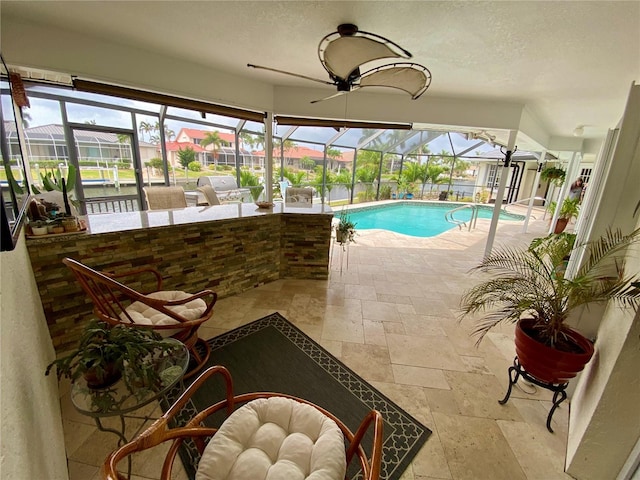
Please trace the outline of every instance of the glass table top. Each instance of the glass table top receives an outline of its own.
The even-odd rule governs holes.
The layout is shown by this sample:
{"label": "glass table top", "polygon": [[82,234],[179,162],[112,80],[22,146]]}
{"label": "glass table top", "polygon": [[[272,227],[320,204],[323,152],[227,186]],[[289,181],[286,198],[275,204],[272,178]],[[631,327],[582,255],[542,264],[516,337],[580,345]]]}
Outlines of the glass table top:
{"label": "glass table top", "polygon": [[89,388],[85,379],[81,377],[72,383],[71,394],[72,403],[78,411],[88,416],[99,417],[122,415],[135,410],[161,397],[182,378],[187,370],[189,362],[189,354],[187,348],[179,341],[172,339],[165,339],[164,342],[175,344],[175,348],[162,353],[153,358],[153,367],[158,376],[158,384],[148,385],[136,378],[132,378],[130,371],[125,368],[123,375],[115,384],[102,388]]}

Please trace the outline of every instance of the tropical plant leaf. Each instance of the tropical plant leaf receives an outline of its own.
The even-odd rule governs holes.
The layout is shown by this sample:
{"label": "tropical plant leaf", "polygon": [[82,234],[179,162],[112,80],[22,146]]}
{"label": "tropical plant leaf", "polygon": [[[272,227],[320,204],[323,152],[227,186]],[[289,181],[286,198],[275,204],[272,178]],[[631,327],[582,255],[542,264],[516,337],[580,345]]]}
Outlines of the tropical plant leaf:
{"label": "tropical plant leaf", "polygon": [[573,278],[565,277],[566,262],[574,248],[575,237],[570,234],[552,235],[534,240],[528,248],[506,247],[496,249],[471,271],[486,273],[488,278],[465,292],[462,297],[460,320],[469,315],[479,313],[484,315],[475,322],[472,334],[478,335],[478,344],[489,330],[501,323],[516,322],[524,316],[532,317],[536,320],[535,327],[538,332],[550,345],[554,345],[562,335],[564,324],[571,311],[584,305],[611,300],[617,301],[620,305],[638,309],[640,305],[640,273],[626,274],[624,256],[629,245],[640,242],[640,228],[627,235],[609,230],[598,240],[587,245],[589,250],[588,257]]}

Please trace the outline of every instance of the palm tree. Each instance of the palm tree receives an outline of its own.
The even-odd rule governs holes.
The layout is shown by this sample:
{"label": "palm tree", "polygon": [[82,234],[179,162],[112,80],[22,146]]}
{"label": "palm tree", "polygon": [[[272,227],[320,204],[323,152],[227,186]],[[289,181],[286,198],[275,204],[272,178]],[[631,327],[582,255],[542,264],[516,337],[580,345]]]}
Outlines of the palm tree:
{"label": "palm tree", "polygon": [[169,141],[173,141],[172,140],[176,135],[174,131],[166,126],[164,127],[165,135],[165,139]]}
{"label": "palm tree", "polygon": [[254,148],[256,141],[256,140],[253,134],[249,133],[250,132],[241,131],[238,135],[241,141],[241,144],[246,147],[253,148]]}
{"label": "palm tree", "polygon": [[144,141],[144,135],[145,133],[150,136],[150,135],[153,130],[153,125],[150,123],[145,121],[141,121],[139,125],[139,132],[143,141]]}
{"label": "palm tree", "polygon": [[[326,156],[332,160],[336,160],[341,157],[342,153],[341,151],[335,148],[327,148],[326,152]],[[338,165],[338,170],[339,172],[340,165]]]}
{"label": "palm tree", "polygon": [[203,147],[210,145],[212,146],[212,155],[214,159],[214,164],[217,171],[217,163],[218,155],[217,150],[221,147],[223,143],[217,131],[213,131],[211,132],[206,132],[206,133],[200,144]]}
{"label": "palm tree", "polygon": [[[422,196],[424,192],[424,179],[426,175],[426,166],[413,161],[408,163],[402,174],[403,179],[408,183],[413,184],[419,180],[422,184]],[[407,193],[414,193],[412,187]]]}
{"label": "palm tree", "polygon": [[422,181],[425,173],[425,169],[419,163],[415,162],[408,162],[407,166],[403,171],[402,175],[406,181],[411,182],[415,182],[419,180]]}
{"label": "palm tree", "polygon": [[343,186],[347,189],[349,198],[351,197],[352,183],[352,179],[351,172],[346,168],[338,173],[335,178],[335,183]]}
{"label": "palm tree", "polygon": [[445,168],[449,173],[449,182],[447,190],[450,190],[451,188],[456,159],[455,155],[443,149],[438,155],[438,156],[442,165],[449,165]]}
{"label": "palm tree", "polygon": [[120,154],[120,158],[122,161],[123,157],[123,152],[122,148],[123,144],[128,146],[129,152],[130,154],[130,139],[131,137],[127,134],[116,134],[118,142],[118,147]]}
{"label": "palm tree", "polygon": [[238,137],[243,148],[243,149],[247,149],[250,153],[251,164],[251,168],[253,171],[253,156],[251,151],[254,147],[256,141],[254,135],[248,132],[242,131],[238,133]]}
{"label": "palm tree", "polygon": [[260,178],[251,172],[247,170],[240,170],[240,185],[243,187],[247,187],[250,189],[250,193],[254,202],[258,201],[261,194],[264,189],[264,186],[260,184]]}
{"label": "palm tree", "polygon": [[440,175],[446,171],[446,167],[439,165],[435,164],[427,165],[425,177],[425,181],[430,181],[432,185],[429,191],[432,191],[434,184],[440,183],[440,178],[439,180]]}
{"label": "palm tree", "polygon": [[[326,169],[326,182],[324,188],[328,194],[328,202],[330,202],[330,193],[333,188],[337,178],[336,174],[331,171],[332,170]],[[313,183],[319,192],[323,192],[323,167],[319,165],[315,167],[315,179],[314,183]]]}

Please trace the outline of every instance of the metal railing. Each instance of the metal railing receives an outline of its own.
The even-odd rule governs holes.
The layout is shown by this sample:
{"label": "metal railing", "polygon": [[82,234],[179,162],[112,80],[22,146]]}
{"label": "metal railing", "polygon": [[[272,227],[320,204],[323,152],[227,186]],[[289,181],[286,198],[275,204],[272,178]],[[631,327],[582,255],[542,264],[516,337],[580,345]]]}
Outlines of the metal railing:
{"label": "metal railing", "polygon": [[[527,198],[514,201],[505,205],[503,205],[502,210],[508,213],[512,212],[508,212],[507,208],[515,205],[528,207],[531,197]],[[535,200],[543,201],[543,205],[537,207],[543,208],[546,214],[546,207],[543,206],[546,201],[545,197],[539,197],[537,196],[532,198]],[[533,215],[530,216],[534,219],[537,218]]]}
{"label": "metal railing", "polygon": [[87,214],[115,213],[139,211],[138,200],[136,196],[129,196],[125,197],[121,196],[119,197],[97,197],[86,199],[85,204]]}
{"label": "metal railing", "polygon": [[[445,220],[449,223],[455,224],[461,231],[463,225],[468,227],[469,232],[473,227],[474,229],[476,224],[478,213],[478,207],[474,204],[466,204],[461,206],[460,206],[446,212],[445,213]],[[466,221],[455,219],[454,214],[456,212],[464,209],[471,209],[471,217],[468,222],[468,226]]]}

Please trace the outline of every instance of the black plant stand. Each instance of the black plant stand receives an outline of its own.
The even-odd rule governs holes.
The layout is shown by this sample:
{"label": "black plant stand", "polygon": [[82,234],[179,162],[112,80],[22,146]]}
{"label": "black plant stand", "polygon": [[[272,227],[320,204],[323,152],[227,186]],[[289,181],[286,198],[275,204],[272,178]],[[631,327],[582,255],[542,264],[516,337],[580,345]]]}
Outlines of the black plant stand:
{"label": "black plant stand", "polygon": [[539,380],[527,373],[520,364],[517,355],[514,359],[514,365],[508,368],[509,378],[509,385],[505,397],[498,402],[503,405],[507,402],[511,394],[512,388],[517,382],[521,375],[526,380],[538,386],[554,392],[553,401],[553,405],[548,414],[546,425],[549,432],[553,433],[553,429],[551,427],[551,422],[553,414],[558,407],[567,397],[566,390],[568,383],[558,384],[547,383]]}

